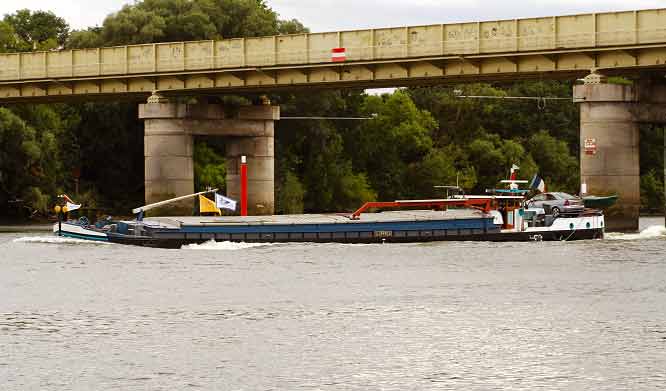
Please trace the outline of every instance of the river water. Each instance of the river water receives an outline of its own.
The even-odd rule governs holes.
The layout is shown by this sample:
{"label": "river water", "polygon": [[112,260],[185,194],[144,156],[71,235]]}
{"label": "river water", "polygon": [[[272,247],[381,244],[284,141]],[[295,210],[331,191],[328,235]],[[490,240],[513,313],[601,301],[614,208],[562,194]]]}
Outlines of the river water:
{"label": "river water", "polygon": [[612,236],[602,241],[559,243],[442,243],[391,245],[283,244],[252,246],[247,244],[213,243],[176,250],[165,250],[61,240],[44,233],[0,233],[0,389],[7,390],[326,390],[533,389],[658,390],[666,386],[666,237],[662,219],[641,219],[643,234]]}

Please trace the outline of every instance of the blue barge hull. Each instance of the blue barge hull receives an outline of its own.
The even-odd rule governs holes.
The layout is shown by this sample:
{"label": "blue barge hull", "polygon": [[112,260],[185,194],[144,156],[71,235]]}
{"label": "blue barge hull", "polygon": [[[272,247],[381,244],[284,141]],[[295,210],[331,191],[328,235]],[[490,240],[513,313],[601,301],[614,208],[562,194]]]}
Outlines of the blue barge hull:
{"label": "blue barge hull", "polygon": [[127,222],[119,224],[117,232],[107,232],[110,241],[119,243],[161,247],[179,247],[184,244],[200,243],[212,240],[220,241],[267,242],[331,242],[360,243],[440,240],[445,237],[477,235],[500,232],[500,228],[493,224],[493,217],[474,210],[450,210],[445,212],[439,211],[403,211],[365,214],[361,220],[353,220],[344,215],[306,215],[229,217],[169,217],[151,218],[141,223]]}
{"label": "blue barge hull", "polygon": [[109,241],[117,243],[166,248],[178,248],[184,245],[211,241],[258,242],[328,242],[351,243],[384,243],[446,241],[509,241],[593,239],[603,237],[603,229],[567,229],[533,232],[502,231],[499,226],[493,223],[493,217],[480,211],[467,209],[451,209],[447,211],[398,211],[364,214],[361,220],[353,220],[343,215],[312,215],[229,217],[170,217],[150,218],[142,222],[120,222],[116,230],[107,232]]}

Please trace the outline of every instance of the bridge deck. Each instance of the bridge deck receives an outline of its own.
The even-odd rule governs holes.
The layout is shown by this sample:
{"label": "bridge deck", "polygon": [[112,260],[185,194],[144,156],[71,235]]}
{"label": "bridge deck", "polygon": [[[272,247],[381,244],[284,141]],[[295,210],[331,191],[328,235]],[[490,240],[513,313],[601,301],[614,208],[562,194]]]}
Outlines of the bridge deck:
{"label": "bridge deck", "polygon": [[[187,90],[197,91],[236,92],[243,89],[268,90],[278,88],[314,85],[343,85],[365,87],[430,82],[457,81],[481,76],[488,79],[531,77],[562,77],[585,73],[591,68],[605,68],[626,73],[639,68],[661,68],[666,62],[666,9],[646,10],[478,22],[234,39],[153,44],[60,51],[0,54],[0,102],[12,100],[66,100],[73,96],[147,94],[154,90],[180,92]],[[344,49],[342,59],[333,55],[334,49]]]}

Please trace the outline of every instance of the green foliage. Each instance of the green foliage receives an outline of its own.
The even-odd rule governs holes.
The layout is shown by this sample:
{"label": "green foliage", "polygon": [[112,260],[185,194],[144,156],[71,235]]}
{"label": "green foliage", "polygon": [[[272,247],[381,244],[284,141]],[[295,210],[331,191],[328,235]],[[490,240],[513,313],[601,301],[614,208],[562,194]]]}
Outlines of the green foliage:
{"label": "green foliage", "polygon": [[51,202],[53,197],[43,193],[41,189],[37,187],[29,187],[23,192],[24,202],[29,208],[45,215],[49,212]]}
{"label": "green foliage", "polygon": [[549,190],[558,190],[576,193],[580,184],[579,168],[579,162],[577,158],[570,154],[568,146],[564,141],[556,139],[543,129],[530,137],[527,142],[529,150],[534,158],[535,162],[541,171],[541,175],[548,185]]}
{"label": "green foliage", "polygon": [[278,20],[278,30],[279,34],[294,34],[309,33],[309,29],[307,28],[300,22],[296,19],[289,20]]}
{"label": "green foliage", "polygon": [[223,193],[226,188],[226,165],[224,157],[204,142],[199,141],[194,144],[194,165],[195,189],[202,190],[208,187],[220,189]]}
{"label": "green foliage", "polygon": [[12,25],[4,21],[0,21],[0,52],[4,52],[16,50],[19,41],[15,31]]}
{"label": "green foliage", "polygon": [[498,96],[571,97],[571,82],[541,81],[538,82],[519,82],[505,86],[493,86],[486,84],[475,84],[461,85],[454,88],[440,87],[415,88],[407,90],[418,107],[430,112],[440,125],[433,137],[436,145],[445,146],[451,143],[463,145],[481,137],[486,133],[493,133],[507,139],[518,139],[523,141],[544,128],[544,123],[551,135],[566,142],[572,154],[576,155],[578,151],[579,110],[571,101],[563,100],[538,101],[458,98],[454,91],[458,90],[464,95]]}
{"label": "green foliage", "polygon": [[510,174],[510,168],[515,164],[520,167],[520,178],[529,178],[537,171],[537,167],[530,155],[526,153],[525,149],[519,141],[511,140],[505,140],[496,134],[487,134],[473,141],[466,149],[468,157],[468,164],[476,168],[478,175],[477,180],[477,184],[473,191],[477,193],[481,193],[490,188],[495,188],[498,184],[500,180],[507,179]]}
{"label": "green foliage", "polygon": [[655,212],[664,213],[664,184],[663,179],[664,177],[663,172],[657,172],[654,170],[650,170],[645,174],[641,175],[640,183],[641,191],[641,205],[642,209],[653,213]]}
{"label": "green foliage", "polygon": [[664,174],[664,133],[666,129],[661,126],[649,125],[640,126],[640,156],[641,178],[641,208],[646,211],[653,213],[663,211],[664,205],[664,188],[663,184]]}
{"label": "green foliage", "polygon": [[[350,136],[355,125],[340,121],[300,120],[298,121],[281,121],[276,124],[276,135],[277,179],[280,184],[286,183],[289,175],[295,176],[305,189],[303,197],[303,209],[307,211],[329,211],[354,210],[363,202],[374,199],[376,195],[369,182],[368,177],[356,163],[352,151],[358,149],[359,144],[347,141],[346,137]],[[361,93],[350,91],[328,91],[315,94],[307,93],[276,95],[270,98],[275,102],[280,102],[284,115],[315,116],[358,116],[357,110],[363,99]],[[278,201],[281,197],[282,185],[278,189]]]}
{"label": "green foliage", "polygon": [[444,185],[454,185],[456,181],[457,172],[453,158],[446,150],[433,149],[419,162],[412,164],[410,168],[411,175],[407,176],[408,187],[413,190],[415,196],[426,197],[432,197],[441,196],[441,193],[435,189],[435,186]]}
{"label": "green foliage", "polygon": [[[301,23],[296,20],[279,21],[275,12],[270,9],[263,0],[144,0],[125,6],[118,12],[107,17],[101,30],[101,40],[107,45],[114,45],[193,40],[201,40],[271,35],[281,33],[295,34],[307,31]],[[77,37],[77,41],[86,42],[94,41],[93,36]]]}
{"label": "green foliage", "polygon": [[104,46],[105,42],[103,40],[101,32],[102,32],[102,29],[98,27],[94,27],[83,30],[78,30],[71,32],[68,40],[66,45],[68,49],[95,48],[99,47]]}
{"label": "green foliage", "polygon": [[63,139],[63,145],[67,151],[63,158],[70,165],[67,177],[66,188],[72,189],[71,169],[79,167],[81,174],[81,192],[93,190],[102,195],[99,204],[110,210],[126,214],[131,207],[143,204],[144,193],[143,184],[144,171],[143,124],[138,121],[138,106],[133,103],[88,103],[64,106],[62,110],[63,117],[74,119],[69,125],[68,137]]}
{"label": "green foliage", "polygon": [[0,108],[0,204],[8,214],[15,208],[9,204],[18,202],[22,205],[33,210],[46,211],[50,195],[54,195],[57,189],[58,175],[62,168],[59,158],[58,144],[54,132],[49,129],[36,130],[15,114],[4,108]]}
{"label": "green foliage", "polygon": [[366,97],[362,107],[362,113],[367,116],[374,116],[373,120],[365,121],[361,124],[358,139],[357,165],[366,172],[373,188],[383,197],[390,199],[396,199],[416,196],[416,189],[406,185],[413,166],[417,164],[431,152],[433,148],[432,132],[437,128],[437,123],[427,111],[418,109],[408,94],[398,91],[393,94],[380,97],[374,96]]}
{"label": "green foliage", "polygon": [[17,40],[11,49],[15,51],[49,50],[63,47],[68,37],[69,31],[69,27],[63,18],[58,17],[50,11],[31,11],[27,9],[22,9],[13,14],[5,15],[4,22],[12,26]]}
{"label": "green foliage", "polygon": [[276,212],[280,214],[299,214],[304,212],[304,202],[305,190],[297,175],[291,172],[287,172],[284,176],[284,180],[278,184],[276,200]]}
{"label": "green foliage", "polygon": [[305,209],[309,211],[333,211],[352,210],[362,203],[374,198],[375,194],[365,175],[353,171],[351,162],[343,153],[342,137],[331,126],[322,126],[318,133],[311,135],[319,140],[310,145],[304,157],[303,176],[304,182],[308,184],[305,200]]}

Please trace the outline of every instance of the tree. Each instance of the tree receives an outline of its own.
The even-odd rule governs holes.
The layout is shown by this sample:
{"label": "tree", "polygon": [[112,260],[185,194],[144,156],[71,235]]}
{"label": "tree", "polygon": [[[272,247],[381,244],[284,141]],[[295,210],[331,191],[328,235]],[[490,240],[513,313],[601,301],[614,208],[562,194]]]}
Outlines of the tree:
{"label": "tree", "polygon": [[375,199],[376,194],[368,180],[367,176],[362,172],[354,171],[351,160],[344,155],[342,138],[330,124],[321,124],[318,129],[313,129],[309,137],[312,137],[312,142],[305,142],[302,169],[304,181],[307,185],[305,197],[305,210],[312,211],[326,211],[330,212],[348,210],[353,210],[363,203]]}
{"label": "tree", "polygon": [[18,42],[17,36],[12,25],[4,21],[0,21],[0,52],[5,52],[15,50],[17,46]]}
{"label": "tree", "polygon": [[471,142],[465,150],[468,155],[467,159],[470,165],[476,168],[478,177],[478,182],[476,186],[473,190],[477,193],[481,193],[490,188],[496,188],[499,182],[504,179],[508,179],[511,167],[515,164],[520,166],[519,177],[529,179],[538,171],[537,166],[530,154],[526,153],[525,149],[521,143],[515,140],[505,140],[495,134],[487,134]]}
{"label": "tree", "polygon": [[278,20],[278,32],[281,34],[296,34],[307,33],[310,31],[303,24],[296,19],[289,20]]}
{"label": "tree", "polygon": [[53,131],[46,129],[41,129],[37,131],[16,115],[7,109],[0,108],[0,204],[7,213],[16,212],[16,206],[20,205],[43,212],[47,211],[51,197],[56,194],[58,178],[56,174],[62,170],[59,159],[58,141]]}
{"label": "tree", "polygon": [[432,133],[437,127],[437,123],[427,111],[418,109],[407,93],[398,91],[393,94],[380,97],[374,96],[367,96],[363,104],[362,111],[366,116],[375,116],[372,120],[366,121],[360,126],[358,135],[356,161],[359,167],[367,173],[373,189],[376,189],[380,197],[384,199],[397,199],[418,196],[416,189],[408,186],[407,178],[412,174],[410,166],[419,162],[430,153],[433,147]]}
{"label": "tree", "polygon": [[224,157],[217,152],[203,141],[199,140],[194,144],[194,156],[193,154],[194,163],[195,189],[202,192],[205,187],[218,188],[222,193],[226,188],[226,165]]}
{"label": "tree", "polygon": [[641,196],[641,208],[652,213],[656,211],[662,211],[664,206],[664,188],[663,184],[664,176],[664,132],[666,128],[662,126],[650,125],[642,125],[640,128],[640,152]]}
{"label": "tree", "polygon": [[579,162],[577,158],[570,154],[570,150],[565,141],[556,139],[545,130],[542,130],[530,137],[527,143],[529,150],[540,170],[540,174],[544,179],[550,189],[555,190],[559,190],[577,193],[580,181],[579,170]]}
{"label": "tree", "polygon": [[104,46],[104,42],[102,36],[102,29],[99,27],[94,27],[83,30],[78,30],[71,32],[68,40],[66,45],[68,49],[95,48],[99,47]]}
{"label": "tree", "polygon": [[12,26],[18,39],[16,46],[12,49],[18,51],[26,51],[55,49],[63,47],[68,37],[69,31],[69,26],[63,18],[58,17],[50,11],[31,11],[27,9],[23,9],[16,12],[16,13],[5,16],[4,22]]}
{"label": "tree", "polygon": [[649,170],[647,174],[641,175],[640,181],[641,195],[641,209],[650,213],[656,213],[654,212],[663,213],[664,211],[664,188],[663,175],[654,171],[656,170]]}
{"label": "tree", "polygon": [[276,212],[279,214],[299,214],[304,212],[304,202],[305,190],[301,182],[296,174],[292,172],[286,172],[282,181],[278,182],[276,202]]}
{"label": "tree", "polygon": [[138,119],[138,108],[136,103],[91,103],[67,105],[64,117],[77,117],[81,119],[70,125],[68,137],[75,140],[77,148],[72,150],[72,158],[79,166],[81,174],[81,189],[86,190],[96,190],[102,197],[99,204],[111,210],[126,214],[130,206],[142,203],[144,198],[144,168],[143,125]]}
{"label": "tree", "polygon": [[[356,126],[347,121],[305,120],[297,121],[281,121],[276,124],[276,180],[278,184],[278,210],[291,213],[301,210],[312,211],[331,211],[354,210],[362,203],[376,198],[376,194],[369,183],[368,177],[357,164],[349,151],[358,148],[357,143],[350,144],[345,137],[350,128]],[[284,115],[305,116],[357,116],[363,94],[357,91],[323,91],[315,94],[308,93],[276,94],[270,98],[275,102],[279,102]],[[289,193],[283,197],[283,190]],[[298,205],[302,197],[302,205]]]}
{"label": "tree", "polygon": [[434,197],[440,195],[440,192],[434,187],[442,185],[454,185],[456,181],[457,172],[453,158],[446,150],[438,149],[433,149],[420,161],[410,165],[410,169],[411,175],[407,176],[407,182],[409,187],[414,191],[415,195],[422,197]]}
{"label": "tree", "polygon": [[116,45],[193,40],[202,40],[272,35],[280,33],[299,33],[307,31],[298,20],[279,21],[275,12],[270,9],[263,0],[144,0],[124,7],[118,12],[108,16],[105,20],[101,31],[102,41],[107,45]]}

